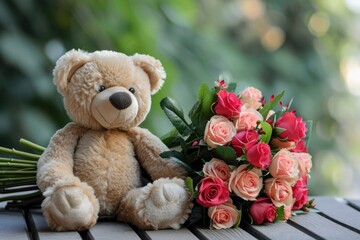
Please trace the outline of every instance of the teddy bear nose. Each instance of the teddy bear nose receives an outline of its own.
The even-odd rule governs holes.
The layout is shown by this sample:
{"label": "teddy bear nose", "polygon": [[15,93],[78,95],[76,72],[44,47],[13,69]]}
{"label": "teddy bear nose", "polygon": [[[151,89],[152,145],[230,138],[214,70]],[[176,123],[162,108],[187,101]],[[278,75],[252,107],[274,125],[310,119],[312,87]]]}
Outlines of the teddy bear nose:
{"label": "teddy bear nose", "polygon": [[125,109],[130,106],[132,102],[131,98],[129,94],[125,92],[117,92],[113,94],[112,94],[109,99],[112,105],[116,108],[120,110]]}

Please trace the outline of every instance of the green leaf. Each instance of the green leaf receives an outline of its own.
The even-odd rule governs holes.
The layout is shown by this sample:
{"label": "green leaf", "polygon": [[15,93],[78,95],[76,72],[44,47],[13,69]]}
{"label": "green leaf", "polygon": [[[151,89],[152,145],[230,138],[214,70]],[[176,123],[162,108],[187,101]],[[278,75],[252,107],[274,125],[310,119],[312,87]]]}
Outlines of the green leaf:
{"label": "green leaf", "polygon": [[189,125],[186,121],[184,117],[183,111],[181,108],[175,101],[168,97],[165,98],[160,101],[160,105],[163,110],[171,122],[181,135],[185,136],[189,135],[192,131],[191,127]]}
{"label": "green leaf", "polygon": [[263,108],[259,110],[260,114],[262,115],[265,120],[267,116],[270,110],[271,110],[276,106],[283,96],[285,92],[286,91],[282,91],[280,94],[275,97],[273,101],[267,103]]}
{"label": "green leaf", "polygon": [[242,219],[242,205],[238,211],[239,213],[239,218],[235,225],[233,227],[235,228],[239,227],[240,224]]}
{"label": "green leaf", "polygon": [[280,221],[284,220],[285,214],[285,209],[284,205],[280,207],[277,207],[276,210],[277,216],[274,221]]}
{"label": "green leaf", "polygon": [[226,162],[227,164],[231,165],[235,165],[239,162],[236,161],[237,157],[237,155],[235,151],[232,147],[228,146],[219,146],[214,149],[213,150],[214,153],[216,157]]}
{"label": "green leaf", "polygon": [[176,128],[173,128],[172,130],[161,137],[161,141],[168,147],[171,148],[180,145],[180,139],[181,137],[179,133]]}
{"label": "green leaf", "polygon": [[185,162],[186,157],[180,152],[178,152],[174,150],[169,150],[171,151],[166,151],[159,154],[160,157],[164,158],[168,158],[173,161],[174,161],[179,164],[183,166],[185,170],[189,173],[192,173],[193,171],[191,167]]}
{"label": "green leaf", "polygon": [[198,95],[198,100],[192,108],[189,113],[189,116],[193,124],[196,129],[198,134],[202,135],[204,131],[207,122],[214,114],[212,111],[212,106],[216,100],[216,92],[214,89],[210,89],[207,85],[206,83],[202,83],[199,88]]}
{"label": "green leaf", "polygon": [[193,180],[193,179],[189,177],[186,177],[185,179],[185,183],[186,187],[190,190],[191,195],[195,194],[194,193]]}
{"label": "green leaf", "polygon": [[234,92],[236,90],[237,86],[237,84],[233,82],[231,82],[230,84],[229,82],[227,89],[225,89],[229,92]]}
{"label": "green leaf", "polygon": [[311,120],[307,120],[306,122],[306,126],[308,130],[307,131],[306,136],[303,140],[306,142],[306,146],[307,150],[309,148],[309,144],[311,136],[313,125],[313,121]]}
{"label": "green leaf", "polygon": [[260,124],[262,128],[262,132],[263,132],[260,137],[260,141],[261,141],[268,144],[269,143],[271,139],[272,133],[273,130],[271,126],[268,122],[263,121],[261,122],[260,123]]}

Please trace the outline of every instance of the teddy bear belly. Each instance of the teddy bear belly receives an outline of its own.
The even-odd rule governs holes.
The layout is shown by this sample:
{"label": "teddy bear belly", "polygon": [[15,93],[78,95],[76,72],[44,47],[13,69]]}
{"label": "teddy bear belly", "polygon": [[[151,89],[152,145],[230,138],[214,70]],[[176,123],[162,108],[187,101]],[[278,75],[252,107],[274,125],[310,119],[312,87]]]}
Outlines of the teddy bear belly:
{"label": "teddy bear belly", "polygon": [[140,168],[138,163],[134,156],[133,144],[128,140],[128,136],[122,132],[113,130],[103,131],[95,131],[91,130],[84,135],[79,141],[75,154],[74,167],[74,174],[79,177],[82,181],[86,182],[94,189],[96,197],[98,198],[100,206],[100,215],[107,215],[114,216],[123,197],[128,191],[141,185],[140,176]]}

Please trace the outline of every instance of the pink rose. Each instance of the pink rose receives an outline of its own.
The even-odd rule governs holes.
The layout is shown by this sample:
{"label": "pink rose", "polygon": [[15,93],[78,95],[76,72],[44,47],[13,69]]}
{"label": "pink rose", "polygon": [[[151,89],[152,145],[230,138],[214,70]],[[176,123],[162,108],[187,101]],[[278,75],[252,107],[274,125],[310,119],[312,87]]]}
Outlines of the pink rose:
{"label": "pink rose", "polygon": [[306,145],[305,141],[301,140],[297,142],[295,147],[291,149],[289,149],[293,152],[302,152],[306,153],[307,151]]}
{"label": "pink rose", "polygon": [[218,146],[222,146],[228,144],[236,134],[236,130],[233,124],[224,116],[214,115],[208,122],[206,126],[204,136],[204,140],[210,147],[215,148]]}
{"label": "pink rose", "polygon": [[199,190],[198,188],[199,195],[196,201],[201,205],[205,207],[209,207],[219,205],[225,203],[229,198],[229,191],[225,184],[218,178],[214,177],[205,177],[200,181],[199,186]]}
{"label": "pink rose", "polygon": [[259,142],[248,149],[246,155],[247,159],[251,165],[252,165],[261,169],[265,169],[268,168],[272,160],[271,157],[271,150],[269,145],[263,142]]}
{"label": "pink rose", "polygon": [[307,128],[305,123],[301,117],[296,117],[294,113],[290,112],[286,112],[285,114],[278,119],[275,123],[276,127],[285,129],[284,131],[279,134],[279,138],[290,141],[294,141],[296,142],[305,137],[306,135]]}
{"label": "pink rose", "polygon": [[295,200],[295,202],[292,208],[293,210],[297,210],[302,208],[304,204],[308,202],[308,189],[303,187],[294,187],[292,188],[293,192],[293,197]]}
{"label": "pink rose", "polygon": [[284,220],[286,220],[290,219],[292,215],[292,211],[293,203],[289,205],[284,207]]}
{"label": "pink rose", "polygon": [[273,222],[275,219],[277,215],[276,211],[276,207],[273,204],[269,198],[261,197],[259,197],[250,207],[249,211],[251,216],[256,224],[261,224],[265,222]]}
{"label": "pink rose", "polygon": [[235,151],[237,152],[238,156],[240,156],[244,155],[244,150],[248,149],[252,146],[255,145],[258,140],[259,136],[256,130],[245,130],[237,133],[233,138],[231,144]]}
{"label": "pink rose", "polygon": [[300,178],[299,179],[295,184],[293,187],[294,189],[294,187],[299,188],[305,188],[307,185],[308,177],[306,176],[304,176]]}
{"label": "pink rose", "polygon": [[262,175],[262,173],[260,169],[254,168],[250,170],[246,169],[251,165],[246,165],[244,164],[239,166],[236,170],[234,170],[231,174],[229,185],[231,190],[238,196],[247,201],[249,200],[254,201],[259,194],[263,186]]}
{"label": "pink rose", "polygon": [[237,131],[246,130],[250,130],[255,128],[258,124],[258,122],[263,120],[263,118],[261,114],[256,110],[253,108],[247,108],[243,109],[242,110],[238,116],[234,121],[235,126]]}
{"label": "pink rose", "polygon": [[303,176],[307,176],[309,174],[312,167],[312,157],[310,154],[306,153],[292,153],[292,154],[295,158],[298,161],[300,174],[299,175],[303,177]]}
{"label": "pink rose", "polygon": [[218,146],[223,146],[229,143],[235,135],[236,134],[236,130],[233,124],[227,118],[223,116],[215,115],[210,118],[205,127],[204,140],[210,147],[215,148]]}
{"label": "pink rose", "polygon": [[292,196],[293,194],[292,189],[290,183],[282,179],[274,178],[270,178],[265,180],[265,193],[271,200],[276,207],[279,207],[283,205],[288,206],[293,205],[294,200]]}
{"label": "pink rose", "polygon": [[271,175],[275,178],[284,179],[288,181],[292,184],[296,184],[295,183],[298,179],[299,175],[298,162],[297,160],[289,150],[285,149],[281,149],[278,153],[275,154],[269,167],[269,171]]}
{"label": "pink rose", "polygon": [[210,207],[208,210],[208,215],[212,221],[212,225],[211,228],[220,229],[230,228],[236,224],[238,222],[239,218],[239,212],[236,207],[232,204],[232,200],[229,197],[229,201],[223,204],[216,206]]}
{"label": "pink rose", "polygon": [[216,177],[220,179],[225,183],[227,184],[229,182],[230,176],[230,171],[231,171],[229,167],[224,161],[214,158],[210,161],[205,163],[203,167],[203,171],[206,177],[207,176],[212,177]]}
{"label": "pink rose", "polygon": [[217,94],[217,100],[214,106],[214,111],[217,115],[221,115],[224,116],[229,119],[239,114],[242,104],[240,100],[236,95],[236,94],[229,92],[225,90],[220,90]]}
{"label": "pink rose", "polygon": [[246,105],[249,107],[256,109],[260,108],[262,106],[261,102],[262,98],[262,94],[261,91],[253,87],[247,87],[241,94],[241,101]]}

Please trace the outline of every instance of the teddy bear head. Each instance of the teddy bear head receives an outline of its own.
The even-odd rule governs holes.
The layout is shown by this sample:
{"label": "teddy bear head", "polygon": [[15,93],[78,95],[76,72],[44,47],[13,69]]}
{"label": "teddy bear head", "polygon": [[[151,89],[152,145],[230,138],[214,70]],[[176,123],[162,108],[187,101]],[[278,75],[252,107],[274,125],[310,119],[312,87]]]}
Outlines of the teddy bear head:
{"label": "teddy bear head", "polygon": [[166,74],[160,62],[152,57],[147,55],[137,54],[130,56],[120,53],[112,51],[97,51],[92,53],[88,53],[81,50],[71,50],[59,58],[54,69],[54,82],[57,87],[58,92],[63,96],[64,104],[69,117],[75,122],[91,129],[115,129],[127,130],[138,125],[144,120],[150,109],[151,103],[151,95],[157,92],[162,85]]}

